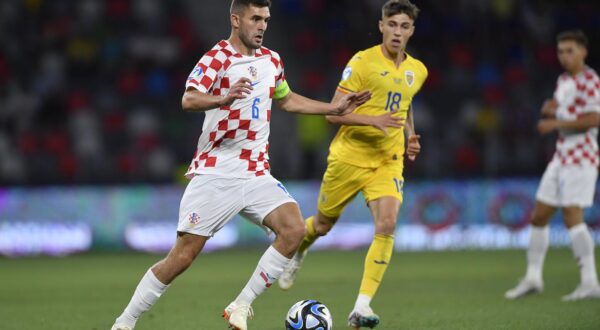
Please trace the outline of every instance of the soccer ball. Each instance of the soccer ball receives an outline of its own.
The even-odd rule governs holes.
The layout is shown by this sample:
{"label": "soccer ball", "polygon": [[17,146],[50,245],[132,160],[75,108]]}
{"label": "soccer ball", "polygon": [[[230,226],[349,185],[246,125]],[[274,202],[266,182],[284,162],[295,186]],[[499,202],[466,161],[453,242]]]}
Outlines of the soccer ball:
{"label": "soccer ball", "polygon": [[288,312],[285,322],[286,330],[331,330],[333,324],[331,314],[327,307],[323,304],[315,300],[302,300],[293,305]]}

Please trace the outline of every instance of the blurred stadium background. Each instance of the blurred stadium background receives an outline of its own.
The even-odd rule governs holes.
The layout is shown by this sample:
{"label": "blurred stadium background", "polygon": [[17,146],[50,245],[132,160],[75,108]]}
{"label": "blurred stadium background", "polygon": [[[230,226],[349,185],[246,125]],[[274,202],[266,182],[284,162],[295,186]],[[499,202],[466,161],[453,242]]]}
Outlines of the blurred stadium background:
{"label": "blurred stadium background", "polygon": [[[83,251],[143,251],[161,253],[168,250],[174,239],[179,200],[186,185],[182,175],[193,154],[204,115],[184,113],[179,105],[186,78],[200,56],[216,42],[229,36],[228,0],[0,0],[0,254],[9,257],[40,255],[60,256]],[[422,136],[423,151],[415,163],[406,165],[405,200],[399,220],[396,248],[402,251],[524,248],[528,235],[526,224],[538,181],[554,150],[554,137],[539,138],[535,126],[543,100],[551,95],[561,69],[556,59],[555,36],[561,29],[582,28],[590,38],[589,66],[600,70],[600,1],[484,0],[437,1],[414,0],[422,11],[407,52],[425,62],[431,75],[414,104],[417,130]],[[325,101],[330,100],[345,65],[353,53],[381,41],[377,25],[383,0],[275,0],[265,45],[281,53],[292,90]],[[335,131],[323,118],[291,115],[277,110],[272,118],[270,155],[273,175],[284,181],[291,194],[300,202],[304,216],[315,212],[319,181],[325,168],[328,144]],[[318,248],[353,249],[368,246],[372,233],[370,214],[359,196],[330,235],[316,243]],[[208,251],[254,246],[262,250],[270,238],[245,221],[235,220],[209,242]],[[552,222],[551,245],[560,247],[570,244],[559,217]],[[596,242],[600,244],[600,208],[599,203],[585,213]],[[523,251],[506,263],[511,270],[504,279],[509,286],[525,265]],[[118,303],[111,305],[111,313],[124,304],[146,264],[131,275]],[[32,259],[24,271],[51,269],[55,259]],[[0,260],[0,279],[4,268],[14,270],[25,264],[6,258]],[[95,260],[96,255],[82,255],[74,260]],[[94,328],[66,324],[55,328]],[[592,327],[600,324],[597,314],[590,319]],[[569,259],[564,266],[576,272],[574,263]],[[8,304],[7,290],[0,299]],[[358,279],[348,285],[353,291]],[[36,328],[53,328],[39,323]]]}

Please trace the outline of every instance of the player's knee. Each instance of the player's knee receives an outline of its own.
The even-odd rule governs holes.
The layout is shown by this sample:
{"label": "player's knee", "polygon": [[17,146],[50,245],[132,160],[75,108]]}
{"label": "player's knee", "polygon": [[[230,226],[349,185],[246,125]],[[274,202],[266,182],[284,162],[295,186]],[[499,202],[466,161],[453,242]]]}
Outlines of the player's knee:
{"label": "player's knee", "polygon": [[390,216],[391,217],[384,217],[378,220],[375,225],[376,229],[376,233],[386,235],[392,235],[395,233],[396,225],[396,220],[395,218]]}
{"label": "player's knee", "polygon": [[531,224],[534,226],[539,227],[543,227],[547,225],[549,221],[549,219],[538,214],[537,214],[534,212],[531,217]]}
{"label": "player's knee", "polygon": [[583,219],[583,213],[582,209],[578,208],[566,207],[567,208],[563,208],[563,221],[565,225],[567,228],[571,228],[575,226],[584,222]]}
{"label": "player's knee", "polygon": [[298,223],[287,227],[282,234],[284,237],[290,244],[295,245],[299,245],[300,243],[303,239],[306,234],[306,228],[303,222],[298,222]]}
{"label": "player's knee", "polygon": [[320,218],[316,220],[318,221],[314,221],[314,227],[315,231],[318,236],[324,236],[328,234],[328,233],[332,228],[336,222],[337,219],[331,218]]}
{"label": "player's knee", "polygon": [[315,224],[314,229],[315,227],[315,233],[319,236],[324,236],[331,230],[333,225],[328,223],[326,224]]}

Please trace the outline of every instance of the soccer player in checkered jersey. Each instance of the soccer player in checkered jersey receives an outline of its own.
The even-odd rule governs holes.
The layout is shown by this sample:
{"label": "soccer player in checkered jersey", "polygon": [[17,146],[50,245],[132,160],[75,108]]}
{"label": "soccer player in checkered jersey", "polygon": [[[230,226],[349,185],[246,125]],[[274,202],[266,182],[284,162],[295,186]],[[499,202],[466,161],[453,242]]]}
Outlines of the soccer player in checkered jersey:
{"label": "soccer player in checkered jersey", "polygon": [[538,130],[542,135],[557,131],[559,135],[556,145],[556,151],[543,176],[536,195],[536,202],[531,221],[531,232],[527,255],[527,270],[525,276],[516,287],[506,292],[505,297],[509,299],[515,299],[531,293],[538,293],[543,290],[542,269],[549,242],[548,224],[558,207],[562,209],[563,220],[569,231],[574,255],[579,265],[582,280],[573,292],[563,297],[563,301],[570,301],[594,298],[600,298],[600,288],[597,277],[594,255],[594,242],[583,219],[583,209],[592,205],[598,172],[599,158],[597,138],[600,115],[600,81],[596,72],[585,64],[587,53],[587,38],[580,30],[562,32],[557,38],[558,58],[565,71],[558,79],[553,99],[547,100],[542,107],[542,118],[538,124]]}
{"label": "soccer player in checkered jersey", "polygon": [[188,268],[208,240],[232,218],[238,213],[276,235],[274,242],[263,255],[250,279],[237,298],[226,307],[223,315],[232,329],[247,330],[247,318],[253,315],[251,303],[277,280],[304,237],[305,225],[297,204],[282,184],[270,175],[268,159],[268,139],[272,99],[276,100],[280,108],[289,112],[326,115],[344,115],[370,99],[370,92],[352,93],[330,104],[315,101],[293,93],[285,80],[283,64],[278,54],[261,46],[270,16],[270,0],[232,0],[230,13],[232,31],[229,39],[221,41],[202,57],[188,79],[182,101],[183,110],[206,113],[196,152],[186,176],[191,179],[181,200],[176,242],[169,254],[148,270],[137,287],[130,302],[111,329],[133,329],[140,315],[152,306],[176,277]]}
{"label": "soccer player in checkered jersey", "polygon": [[383,42],[358,53],[348,62],[334,97],[334,101],[350,93],[365,89],[372,91],[372,100],[357,108],[352,114],[340,118],[328,117],[330,123],[342,125],[331,144],[327,167],[321,184],[317,214],[307,219],[307,233],[301,246],[279,280],[279,286],[283,289],[290,288],[310,246],[321,236],[326,235],[335,224],[346,206],[361,191],[373,217],[375,227],[373,240],[365,258],[363,276],[354,307],[348,318],[348,325],[354,328],[367,327],[371,328],[379,324],[379,316],[374,313],[371,303],[379,287],[392,256],[397,216],[402,203],[403,170],[405,153],[412,162],[420,152],[419,136],[414,130],[412,101],[427,79],[428,71],[422,62],[406,53],[406,46],[414,32],[414,23],[420,10],[408,0],[390,0],[382,7],[382,18],[378,24],[383,37]]}

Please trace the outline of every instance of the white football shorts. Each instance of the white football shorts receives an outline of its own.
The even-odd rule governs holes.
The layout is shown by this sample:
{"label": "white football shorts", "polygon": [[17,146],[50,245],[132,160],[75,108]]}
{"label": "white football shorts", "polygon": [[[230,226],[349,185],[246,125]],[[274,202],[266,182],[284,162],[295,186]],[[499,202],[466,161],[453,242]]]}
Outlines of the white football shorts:
{"label": "white football shorts", "polygon": [[232,178],[210,175],[197,175],[192,178],[185,191],[180,204],[178,231],[204,236],[211,237],[236,215],[239,214],[268,232],[270,231],[262,223],[265,217],[276,208],[286,203],[297,203],[289,194],[284,186],[269,174],[250,179]]}
{"label": "white football shorts", "polygon": [[578,206],[583,208],[592,206],[593,205],[598,169],[591,166],[563,166],[557,161],[551,161],[548,165],[543,175],[539,186],[536,195],[537,200],[551,206],[562,207]]}

